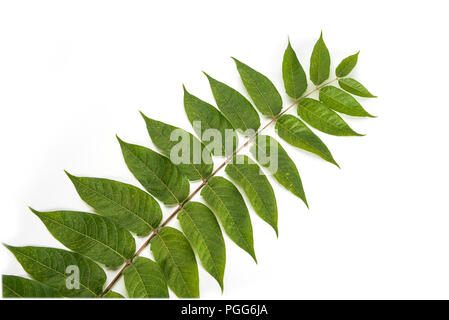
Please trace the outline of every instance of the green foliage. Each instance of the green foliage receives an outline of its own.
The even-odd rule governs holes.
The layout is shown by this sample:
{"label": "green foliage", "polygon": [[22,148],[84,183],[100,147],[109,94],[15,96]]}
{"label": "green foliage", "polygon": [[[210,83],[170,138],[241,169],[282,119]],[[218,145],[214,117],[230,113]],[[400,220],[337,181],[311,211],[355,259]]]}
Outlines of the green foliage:
{"label": "green foliage", "polygon": [[169,286],[178,297],[183,298],[194,298],[199,297],[199,281],[197,264],[194,253],[188,241],[182,233],[176,229],[169,227],[163,227],[151,241],[151,251],[156,261],[160,266]]}
{"label": "green foliage", "polygon": [[324,103],[328,107],[338,112],[353,116],[364,117],[374,117],[365,110],[363,108],[357,100],[349,94],[342,90],[336,87],[332,86],[326,86],[321,89],[319,93],[319,97],[320,101]]}
{"label": "green foliage", "polygon": [[120,182],[101,178],[76,177],[67,173],[69,177],[83,201],[92,207],[100,214],[114,221],[121,226],[130,231],[135,233],[139,236],[144,236],[154,229],[158,227],[162,218],[161,208],[154,198],[140,189],[134,186]]}
{"label": "green foliage", "polygon": [[330,55],[328,50],[324,42],[322,32],[319,39],[316,43],[313,49],[310,61],[310,78],[312,82],[316,85],[320,85],[329,78],[330,70]]}
{"label": "green foliage", "polygon": [[[231,136],[227,136],[226,132],[233,132],[234,129],[226,117],[214,107],[211,105],[190,94],[184,86],[184,105],[186,113],[190,122],[193,126],[196,133],[206,145],[211,140],[219,143],[220,148],[217,150],[215,147],[211,152],[215,155],[228,155],[235,151],[238,145],[238,137],[235,133]],[[220,135],[219,141],[216,141],[217,137],[207,137],[207,129],[212,129],[217,130]],[[199,128],[194,122],[201,124]]]}
{"label": "green foliage", "polygon": [[323,103],[313,99],[307,98],[300,101],[298,105],[298,115],[306,122],[313,127],[321,131],[332,135],[341,136],[359,136],[361,135],[352,130],[344,120],[340,116],[327,106]]}
{"label": "green foliage", "polygon": [[169,296],[168,290],[165,278],[158,264],[148,258],[138,257],[123,273],[125,285],[129,298],[168,298]]}
{"label": "green foliage", "polygon": [[[210,153],[203,144],[190,133],[182,129],[148,118],[142,112],[142,115],[146,123],[147,129],[152,141],[155,145],[166,157],[170,157],[172,152],[181,157],[186,153],[188,162],[175,164],[179,169],[189,180],[194,181],[207,178],[211,173],[213,169],[212,157]],[[195,147],[199,147],[201,157],[195,152]]]}
{"label": "green foliage", "polygon": [[[304,203],[308,206],[301,179],[297,168],[293,160],[289,156],[280,143],[270,136],[263,135],[259,135],[250,150],[255,159],[263,166],[271,170],[270,172],[278,182],[295,195],[304,201]],[[273,161],[277,161],[277,167],[272,163]]]}
{"label": "green foliage", "polygon": [[135,241],[131,234],[126,230],[103,216],[83,212],[67,211],[41,212],[31,209],[34,214],[39,217],[53,236],[66,247],[74,251],[82,254],[105,265],[106,267],[115,269],[132,257],[135,251]]}
{"label": "green foliage", "polygon": [[354,79],[350,78],[342,78],[344,79],[339,79],[339,81],[338,82],[341,88],[348,92],[361,97],[374,98],[376,98],[376,96],[370,93],[361,83]]}
{"label": "green foliage", "polygon": [[62,297],[58,291],[42,283],[38,282],[34,280],[28,279],[21,277],[9,275],[2,275],[3,295],[4,298],[49,298]]}
{"label": "green foliage", "polygon": [[235,62],[242,81],[248,93],[259,111],[265,116],[270,117],[274,117],[279,114],[282,108],[282,100],[279,93],[271,81],[267,77],[234,58],[233,58]]}
{"label": "green foliage", "polygon": [[[330,80],[330,55],[321,34],[313,49],[310,61],[310,79],[316,86],[307,92],[307,76],[289,40],[282,61],[282,76],[286,93],[296,101],[282,111],[282,99],[277,89],[267,77],[233,57],[242,82],[254,105],[238,91],[206,74],[216,103],[216,107],[192,95],[184,88],[184,108],[196,136],[180,128],[149,118],[142,113],[151,141],[160,152],[118,140],[127,167],[148,193],[133,185],[103,178],[79,177],[67,173],[81,199],[98,214],[74,211],[33,212],[60,243],[70,250],[32,246],[22,247],[6,246],[13,254],[31,279],[10,275],[2,275],[3,296],[10,298],[90,297],[123,298],[126,293],[111,291],[117,280],[123,275],[127,298],[169,298],[169,289],[180,298],[199,298],[199,273],[196,256],[205,270],[217,281],[222,291],[226,261],[226,251],[222,228],[230,239],[249,254],[256,261],[252,225],[246,200],[250,203],[253,210],[278,233],[278,212],[276,198],[269,179],[273,178],[286,189],[308,205],[302,181],[294,160],[274,137],[262,134],[262,130],[275,123],[276,134],[288,144],[314,154],[329,162],[338,166],[327,146],[313,130],[339,136],[359,136],[338,113],[360,117],[372,117],[353,96],[374,97],[358,80],[346,77],[357,64],[358,53],[345,58],[335,69],[336,78]],[[105,268],[121,269],[107,286]],[[157,199],[167,207],[177,205],[162,223],[162,210]],[[214,171],[212,156],[227,156]],[[238,154],[243,147],[251,144],[250,153],[257,164],[250,157]],[[136,249],[134,236],[147,236],[141,247]],[[176,216],[179,222],[180,230],[167,226]],[[238,133],[249,136],[238,149]],[[271,119],[261,128],[260,114]],[[206,204],[192,201],[197,194],[201,195]],[[218,175],[223,168],[233,182]],[[296,106],[299,117],[286,113]],[[190,181],[199,181],[197,187],[190,192]],[[151,248],[152,259],[141,257],[142,252],[150,253]],[[233,181],[244,191],[244,198]],[[331,85],[337,81],[341,89]],[[268,171],[269,177],[265,176],[261,169]],[[247,129],[260,130],[253,134]]]}
{"label": "green foliage", "polygon": [[217,106],[223,114],[230,122],[234,129],[238,129],[244,132],[249,129],[256,131],[260,126],[260,122],[259,115],[248,100],[241,94],[239,92],[223,83],[216,80],[205,73],[209,81]]}
{"label": "green foliage", "polygon": [[359,52],[356,53],[356,54],[349,56],[341,61],[341,62],[337,67],[335,72],[337,77],[344,77],[348,75],[353,69],[356,66],[358,58]]}
{"label": "green foliage", "polygon": [[307,87],[307,78],[305,73],[297,57],[295,52],[291,46],[290,41],[289,42],[283,58],[282,69],[283,79],[286,91],[289,96],[296,100],[306,91]]}
{"label": "green foliage", "polygon": [[242,155],[238,155],[234,158],[232,163],[228,164],[225,170],[228,175],[242,188],[257,214],[275,230],[276,234],[278,234],[278,230],[277,226],[278,216],[276,200],[273,190],[268,180],[259,167],[259,166],[246,156]]}
{"label": "green foliage", "polygon": [[283,115],[277,120],[275,129],[280,137],[290,144],[296,147],[316,154],[325,160],[338,166],[329,150],[319,137],[312,132],[301,120],[291,115]]}
{"label": "green foliage", "polygon": [[163,203],[168,205],[181,203],[188,195],[190,189],[188,180],[172,162],[167,158],[161,155],[156,152],[144,147],[127,143],[118,138],[125,161],[129,169],[146,190]]}
{"label": "green foliage", "polygon": [[185,205],[178,215],[178,219],[180,223],[183,232],[198,256],[205,270],[215,278],[223,291],[223,281],[226,259],[225,245],[222,233],[216,218],[210,209],[202,203],[194,202],[190,202]]}
{"label": "green foliage", "polygon": [[[27,273],[34,279],[58,291],[65,297],[97,297],[102,293],[103,287],[106,280],[106,275],[102,268],[91,260],[77,253],[55,248],[37,247],[30,246],[24,247],[16,247],[5,245],[11,251]],[[67,282],[72,282],[71,275],[67,271],[69,266],[76,266],[79,270],[79,279],[73,279],[73,287],[67,287]]]}
{"label": "green foliage", "polygon": [[251,255],[256,262],[257,262],[254,250],[253,239],[253,232],[249,213],[244,200],[238,189],[228,180],[222,177],[212,177],[207,184],[201,191],[201,195],[212,210],[218,217],[227,235],[240,247]]}

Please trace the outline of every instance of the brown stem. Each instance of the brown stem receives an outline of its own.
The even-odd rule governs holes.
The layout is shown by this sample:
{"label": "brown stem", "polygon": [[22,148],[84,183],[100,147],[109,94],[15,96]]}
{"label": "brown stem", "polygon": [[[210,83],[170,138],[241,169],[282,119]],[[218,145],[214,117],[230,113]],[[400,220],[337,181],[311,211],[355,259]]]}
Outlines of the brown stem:
{"label": "brown stem", "polygon": [[173,219],[186,203],[190,201],[208,182],[210,178],[214,176],[233,159],[234,156],[256,139],[261,133],[264,130],[279,119],[282,115],[286,113],[303,99],[318,91],[323,87],[328,85],[338,80],[338,77],[335,79],[316,87],[311,91],[300,98],[297,99],[289,106],[272,119],[263,127],[254,134],[241,146],[230,155],[226,157],[225,161],[210,174],[185,200],[181,202],[171,215],[157,228],[151,233],[149,237],[137,251],[131,260],[127,261],[114,278],[99,297],[101,298],[105,296],[119,279],[127,267],[132,264],[134,259],[140,255],[143,250],[147,247],[152,239],[157,235],[159,230],[166,225]]}

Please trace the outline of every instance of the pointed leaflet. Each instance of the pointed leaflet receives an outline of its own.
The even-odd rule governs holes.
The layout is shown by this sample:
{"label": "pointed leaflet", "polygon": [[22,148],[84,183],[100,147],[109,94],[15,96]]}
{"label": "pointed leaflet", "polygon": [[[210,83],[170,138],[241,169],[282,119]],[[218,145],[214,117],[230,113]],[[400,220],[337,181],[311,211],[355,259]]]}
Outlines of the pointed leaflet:
{"label": "pointed leaflet", "polygon": [[282,100],[279,93],[271,81],[267,77],[234,58],[233,59],[235,62],[242,81],[247,91],[254,103],[257,109],[264,115],[268,117],[275,117],[282,110]]}
{"label": "pointed leaflet", "polygon": [[263,173],[257,164],[245,155],[237,155],[230,164],[227,165],[225,171],[244,191],[255,211],[258,215],[274,229],[277,236],[278,232],[277,224],[278,220],[278,216],[276,200],[273,190],[267,178]]}
{"label": "pointed leaflet", "polygon": [[353,69],[356,66],[358,58],[359,52],[356,53],[356,54],[349,56],[341,61],[341,63],[337,66],[336,71],[336,76],[339,77],[344,77],[348,75]]}
{"label": "pointed leaflet", "polygon": [[32,280],[21,277],[10,275],[2,275],[2,290],[3,298],[45,298],[62,297],[58,291],[53,288],[34,280]]}
{"label": "pointed leaflet", "polygon": [[324,103],[328,107],[334,110],[348,115],[362,117],[374,117],[366,111],[363,108],[354,97],[342,90],[336,87],[332,86],[327,86],[320,89],[319,96],[320,101]]}
{"label": "pointed leaflet", "polygon": [[99,178],[77,177],[67,173],[68,176],[74,185],[82,200],[92,207],[100,214],[111,219],[118,224],[128,230],[135,233],[139,236],[145,236],[158,226],[162,218],[162,213],[159,205],[155,199],[145,192],[134,186],[117,181]]}
{"label": "pointed leaflet", "polygon": [[217,105],[220,110],[229,121],[235,129],[239,129],[244,132],[248,130],[256,131],[260,126],[260,120],[257,112],[249,101],[242,95],[239,92],[225,84],[216,80],[205,73],[208,79]]}
{"label": "pointed leaflet", "polygon": [[169,286],[176,295],[181,298],[195,298],[199,297],[199,286],[198,269],[194,253],[188,241],[180,231],[170,227],[163,227],[151,241],[151,251],[156,261],[160,266]]}
{"label": "pointed leaflet", "polygon": [[206,145],[213,155],[220,156],[232,154],[238,146],[238,138],[231,124],[221,112],[211,105],[192,95],[184,88],[184,105],[187,116],[195,131],[198,136]]}
{"label": "pointed leaflet", "polygon": [[330,57],[329,52],[325,44],[321,33],[319,40],[316,43],[313,49],[310,61],[310,79],[315,85],[319,85],[329,78],[330,68]]}
{"label": "pointed leaflet", "polygon": [[281,145],[272,137],[264,135],[259,135],[256,140],[256,141],[251,147],[250,151],[252,154],[261,165],[267,168],[273,175],[276,180],[288,190],[304,201],[304,203],[308,206],[301,179],[295,164]]}
{"label": "pointed leaflet", "polygon": [[158,264],[147,258],[139,257],[123,271],[125,285],[129,298],[168,298],[169,296],[167,285],[163,274]]}
{"label": "pointed leaflet", "polygon": [[133,257],[135,250],[135,242],[133,237],[128,231],[102,216],[83,212],[67,211],[41,212],[31,209],[31,211],[39,217],[53,236],[66,247],[74,251],[82,254],[98,262],[103,263],[106,267],[114,269]]}
{"label": "pointed leaflet", "polygon": [[284,84],[287,94],[295,100],[302,96],[307,88],[307,80],[306,75],[297,57],[295,52],[291,46],[290,42],[289,40],[287,48],[284,53],[282,67],[282,71]]}
{"label": "pointed leaflet", "polygon": [[168,205],[182,202],[189,195],[189,183],[187,179],[173,163],[167,158],[150,149],[136,145],[127,143],[118,138],[125,161],[129,169],[136,178],[143,186],[146,190],[163,203]]}
{"label": "pointed leaflet", "polygon": [[361,135],[352,130],[344,120],[336,113],[324,104],[322,102],[309,98],[301,100],[298,104],[298,115],[306,122],[313,127],[321,131],[332,135],[341,136],[361,136]]}
{"label": "pointed leaflet", "polygon": [[125,297],[118,293],[111,290],[107,292],[108,293],[104,295],[103,298],[110,299],[125,298]]}
{"label": "pointed leaflet", "polygon": [[322,142],[320,138],[313,133],[301,120],[291,115],[283,115],[277,120],[275,129],[281,138],[290,144],[294,146],[316,154],[325,160],[338,166],[326,145]]}
{"label": "pointed leaflet", "polygon": [[178,219],[182,229],[186,237],[197,254],[205,270],[215,278],[223,291],[223,279],[225,267],[226,256],[225,245],[221,230],[215,217],[208,207],[201,203],[195,202],[188,202],[183,208],[178,215]]}
{"label": "pointed leaflet", "polygon": [[356,80],[351,78],[342,78],[344,79],[339,79],[338,82],[341,88],[348,92],[358,96],[370,98],[375,98],[378,96],[373,95],[360,83]]}
{"label": "pointed leaflet", "polygon": [[182,129],[148,118],[142,112],[142,115],[146,123],[147,129],[153,143],[165,156],[169,157],[172,161],[189,180],[194,181],[207,178],[211,173],[213,169],[213,165],[212,158],[210,153],[201,142],[188,132]]}
{"label": "pointed leaflet", "polygon": [[[106,280],[106,276],[102,268],[88,258],[76,253],[60,249],[43,247],[14,247],[5,245],[15,256],[24,269],[32,278],[57,290],[65,297],[98,297],[102,292],[103,286]],[[75,272],[80,277],[74,277]]]}
{"label": "pointed leaflet", "polygon": [[201,192],[201,196],[203,197],[207,204],[218,217],[227,235],[240,247],[251,255],[256,262],[257,262],[254,250],[253,241],[253,234],[251,222],[248,210],[242,196],[237,188],[229,181],[222,177],[215,176],[208,180],[210,181],[204,187]]}

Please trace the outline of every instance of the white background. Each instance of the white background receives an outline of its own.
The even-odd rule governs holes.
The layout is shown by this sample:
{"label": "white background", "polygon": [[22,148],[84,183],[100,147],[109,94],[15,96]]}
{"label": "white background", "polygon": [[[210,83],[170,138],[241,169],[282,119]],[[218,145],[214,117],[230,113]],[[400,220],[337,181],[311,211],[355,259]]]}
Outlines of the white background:
{"label": "white background", "polygon": [[[28,205],[40,210],[70,209],[89,210],[78,197],[63,169],[77,175],[105,177],[139,185],[124,165],[115,134],[130,142],[152,146],[138,109],[151,117],[191,130],[182,105],[182,82],[194,94],[212,103],[213,98],[202,70],[240,90],[246,95],[230,56],[234,56],[269,76],[282,94],[286,106],[290,101],[284,93],[281,74],[281,62],[288,35],[306,71],[313,45],[322,30],[335,67],[341,59],[361,49],[359,63],[352,75],[378,95],[378,99],[360,99],[367,110],[379,117],[375,119],[345,118],[355,130],[368,135],[364,137],[336,137],[319,133],[341,166],[341,170],[317,157],[282,143],[299,168],[311,209],[272,180],[279,207],[279,237],[251,211],[258,265],[243,251],[227,239],[227,263],[223,296],[214,279],[200,267],[200,289],[202,298],[285,298],[289,299],[342,298],[449,298],[449,236],[447,124],[449,113],[447,99],[448,77],[447,10],[445,1],[229,1],[14,1],[0,1],[0,63],[1,211],[0,233],[2,242],[14,245],[40,245],[62,247],[28,209]],[[0,250],[0,269],[3,274],[26,274],[3,246]],[[114,289],[122,290],[122,282]]]}

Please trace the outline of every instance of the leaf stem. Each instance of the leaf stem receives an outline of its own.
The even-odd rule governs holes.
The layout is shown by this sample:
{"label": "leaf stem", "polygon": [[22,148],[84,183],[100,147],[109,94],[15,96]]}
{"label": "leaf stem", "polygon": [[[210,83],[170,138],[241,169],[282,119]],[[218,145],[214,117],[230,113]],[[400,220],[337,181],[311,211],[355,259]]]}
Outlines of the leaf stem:
{"label": "leaf stem", "polygon": [[242,145],[230,155],[226,157],[225,161],[221,164],[205,179],[202,182],[186,199],[181,202],[169,217],[164,220],[158,228],[154,229],[148,238],[140,248],[136,252],[131,260],[126,261],[125,265],[120,270],[99,297],[100,298],[104,297],[112,288],[119,279],[127,267],[133,263],[134,259],[138,257],[141,253],[149,244],[153,238],[157,235],[159,230],[166,225],[182,210],[183,206],[193,198],[208,182],[212,178],[232,160],[234,156],[251,143],[268,127],[274,123],[283,115],[295,106],[303,99],[318,91],[322,88],[338,80],[340,78],[336,78],[316,87],[308,93],[297,99],[290,105],[272,119],[263,127],[254,134]]}

